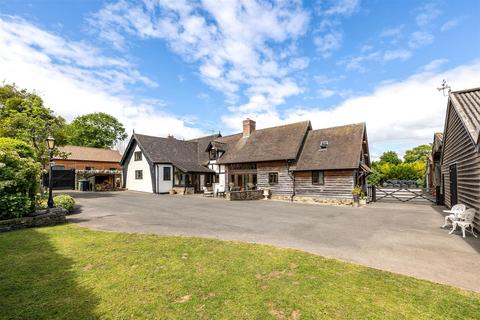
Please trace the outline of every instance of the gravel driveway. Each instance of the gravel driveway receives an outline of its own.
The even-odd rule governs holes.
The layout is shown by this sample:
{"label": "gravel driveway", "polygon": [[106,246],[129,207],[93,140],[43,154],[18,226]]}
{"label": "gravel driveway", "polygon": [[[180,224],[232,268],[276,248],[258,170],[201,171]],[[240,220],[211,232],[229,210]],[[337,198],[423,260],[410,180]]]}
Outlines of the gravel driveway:
{"label": "gravel driveway", "polygon": [[467,234],[466,241],[458,234],[449,236],[448,231],[438,228],[444,223],[440,208],[424,205],[377,203],[364,208],[357,208],[303,204],[274,201],[229,201],[196,196],[158,195],[127,191],[106,193],[71,192],[79,205],[79,213],[69,216],[70,221],[95,229],[170,235],[183,235],[245,241],[299,249],[324,256],[342,259],[385,270],[452,285],[480,292],[480,241]]}

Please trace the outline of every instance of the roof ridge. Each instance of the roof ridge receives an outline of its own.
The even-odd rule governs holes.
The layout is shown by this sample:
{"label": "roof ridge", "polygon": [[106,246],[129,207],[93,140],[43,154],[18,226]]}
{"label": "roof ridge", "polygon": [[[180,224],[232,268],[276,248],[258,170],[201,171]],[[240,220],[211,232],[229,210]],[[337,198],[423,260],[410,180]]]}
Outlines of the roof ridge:
{"label": "roof ridge", "polygon": [[137,136],[142,136],[152,138],[160,139],[170,141],[175,141],[182,142],[193,143],[197,144],[198,143],[197,141],[185,140],[178,139],[174,137],[173,138],[163,137],[148,135],[135,133],[134,135]]}
{"label": "roof ridge", "polygon": [[480,91],[480,87],[475,87],[473,88],[465,89],[453,91],[449,92],[449,94],[465,93],[475,91]]}
{"label": "roof ridge", "polygon": [[87,146],[68,145],[64,145],[62,146],[58,146],[59,148],[68,147],[85,148],[98,150],[102,150],[118,152],[120,151],[114,149],[108,148],[93,147]]}
{"label": "roof ridge", "polygon": [[342,125],[330,127],[320,128],[311,130],[312,132],[316,132],[316,131],[332,129],[347,127],[352,126],[363,126],[367,123],[363,122],[358,122],[360,123],[355,123]]}

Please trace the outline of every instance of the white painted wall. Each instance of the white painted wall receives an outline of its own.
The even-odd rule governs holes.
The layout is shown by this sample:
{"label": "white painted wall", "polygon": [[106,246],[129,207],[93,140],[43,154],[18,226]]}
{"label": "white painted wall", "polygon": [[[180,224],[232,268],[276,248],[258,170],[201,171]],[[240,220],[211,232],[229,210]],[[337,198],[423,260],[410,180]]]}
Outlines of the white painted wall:
{"label": "white painted wall", "polygon": [[219,192],[223,192],[227,191],[226,184],[225,166],[226,165],[220,165],[216,164],[216,160],[210,160],[208,167],[213,170],[218,174],[219,174],[219,181],[218,183],[214,183],[213,190],[215,193]]}
{"label": "white painted wall", "polygon": [[[142,160],[136,161],[133,153],[127,165],[126,189],[130,190],[148,192],[152,193],[153,192],[151,175],[150,168],[145,156],[142,151]],[[135,179],[135,170],[143,170],[143,179],[139,180]],[[138,145],[135,148],[134,152],[141,151]]]}
{"label": "white painted wall", "polygon": [[[169,191],[173,186],[173,167],[172,165],[164,164],[158,164],[155,166],[156,170],[156,175],[157,193],[164,193],[169,192]],[[169,167],[170,169],[170,180],[165,181],[164,178],[164,167]]]}

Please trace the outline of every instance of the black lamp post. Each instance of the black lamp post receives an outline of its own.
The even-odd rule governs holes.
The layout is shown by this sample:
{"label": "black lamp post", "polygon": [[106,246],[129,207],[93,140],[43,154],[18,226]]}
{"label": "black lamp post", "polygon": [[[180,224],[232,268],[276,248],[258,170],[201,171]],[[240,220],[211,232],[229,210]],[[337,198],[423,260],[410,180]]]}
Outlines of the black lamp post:
{"label": "black lamp post", "polygon": [[49,135],[47,139],[47,144],[49,152],[49,185],[48,183],[49,190],[48,203],[47,201],[48,208],[53,208],[54,204],[52,192],[53,183],[52,178],[52,164],[53,150],[55,146],[55,139],[51,136]]}

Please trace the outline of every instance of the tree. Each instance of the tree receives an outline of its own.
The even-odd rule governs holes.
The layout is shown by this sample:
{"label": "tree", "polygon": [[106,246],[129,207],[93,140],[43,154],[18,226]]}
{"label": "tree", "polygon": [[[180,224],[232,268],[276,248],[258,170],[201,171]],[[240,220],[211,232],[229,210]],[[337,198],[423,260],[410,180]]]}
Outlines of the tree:
{"label": "tree", "polygon": [[36,194],[39,182],[40,170],[40,164],[33,159],[34,151],[29,145],[22,141],[9,138],[0,138],[0,219],[8,219],[25,215],[34,211],[35,207]]}
{"label": "tree", "polygon": [[98,112],[77,117],[67,127],[68,142],[73,145],[82,146],[102,148],[112,148],[117,142],[125,140],[127,136],[123,125],[114,117],[106,113]]}
{"label": "tree", "polygon": [[379,161],[381,164],[386,163],[397,165],[401,163],[402,161],[398,156],[398,154],[394,151],[385,151],[380,158],[380,161]]}
{"label": "tree", "polygon": [[14,84],[0,86],[0,137],[6,137],[21,140],[27,143],[33,147],[35,160],[45,165],[48,158],[48,149],[46,143],[46,138],[51,134],[56,140],[56,145],[62,145],[66,143],[64,128],[65,130],[65,120],[61,117],[54,115],[53,111],[43,105],[43,101],[36,93],[27,91],[26,89],[18,89]]}
{"label": "tree", "polygon": [[420,145],[406,151],[404,157],[404,161],[408,163],[412,163],[418,161],[426,161],[428,157],[432,150],[432,145],[426,145],[428,144],[424,145]]}

